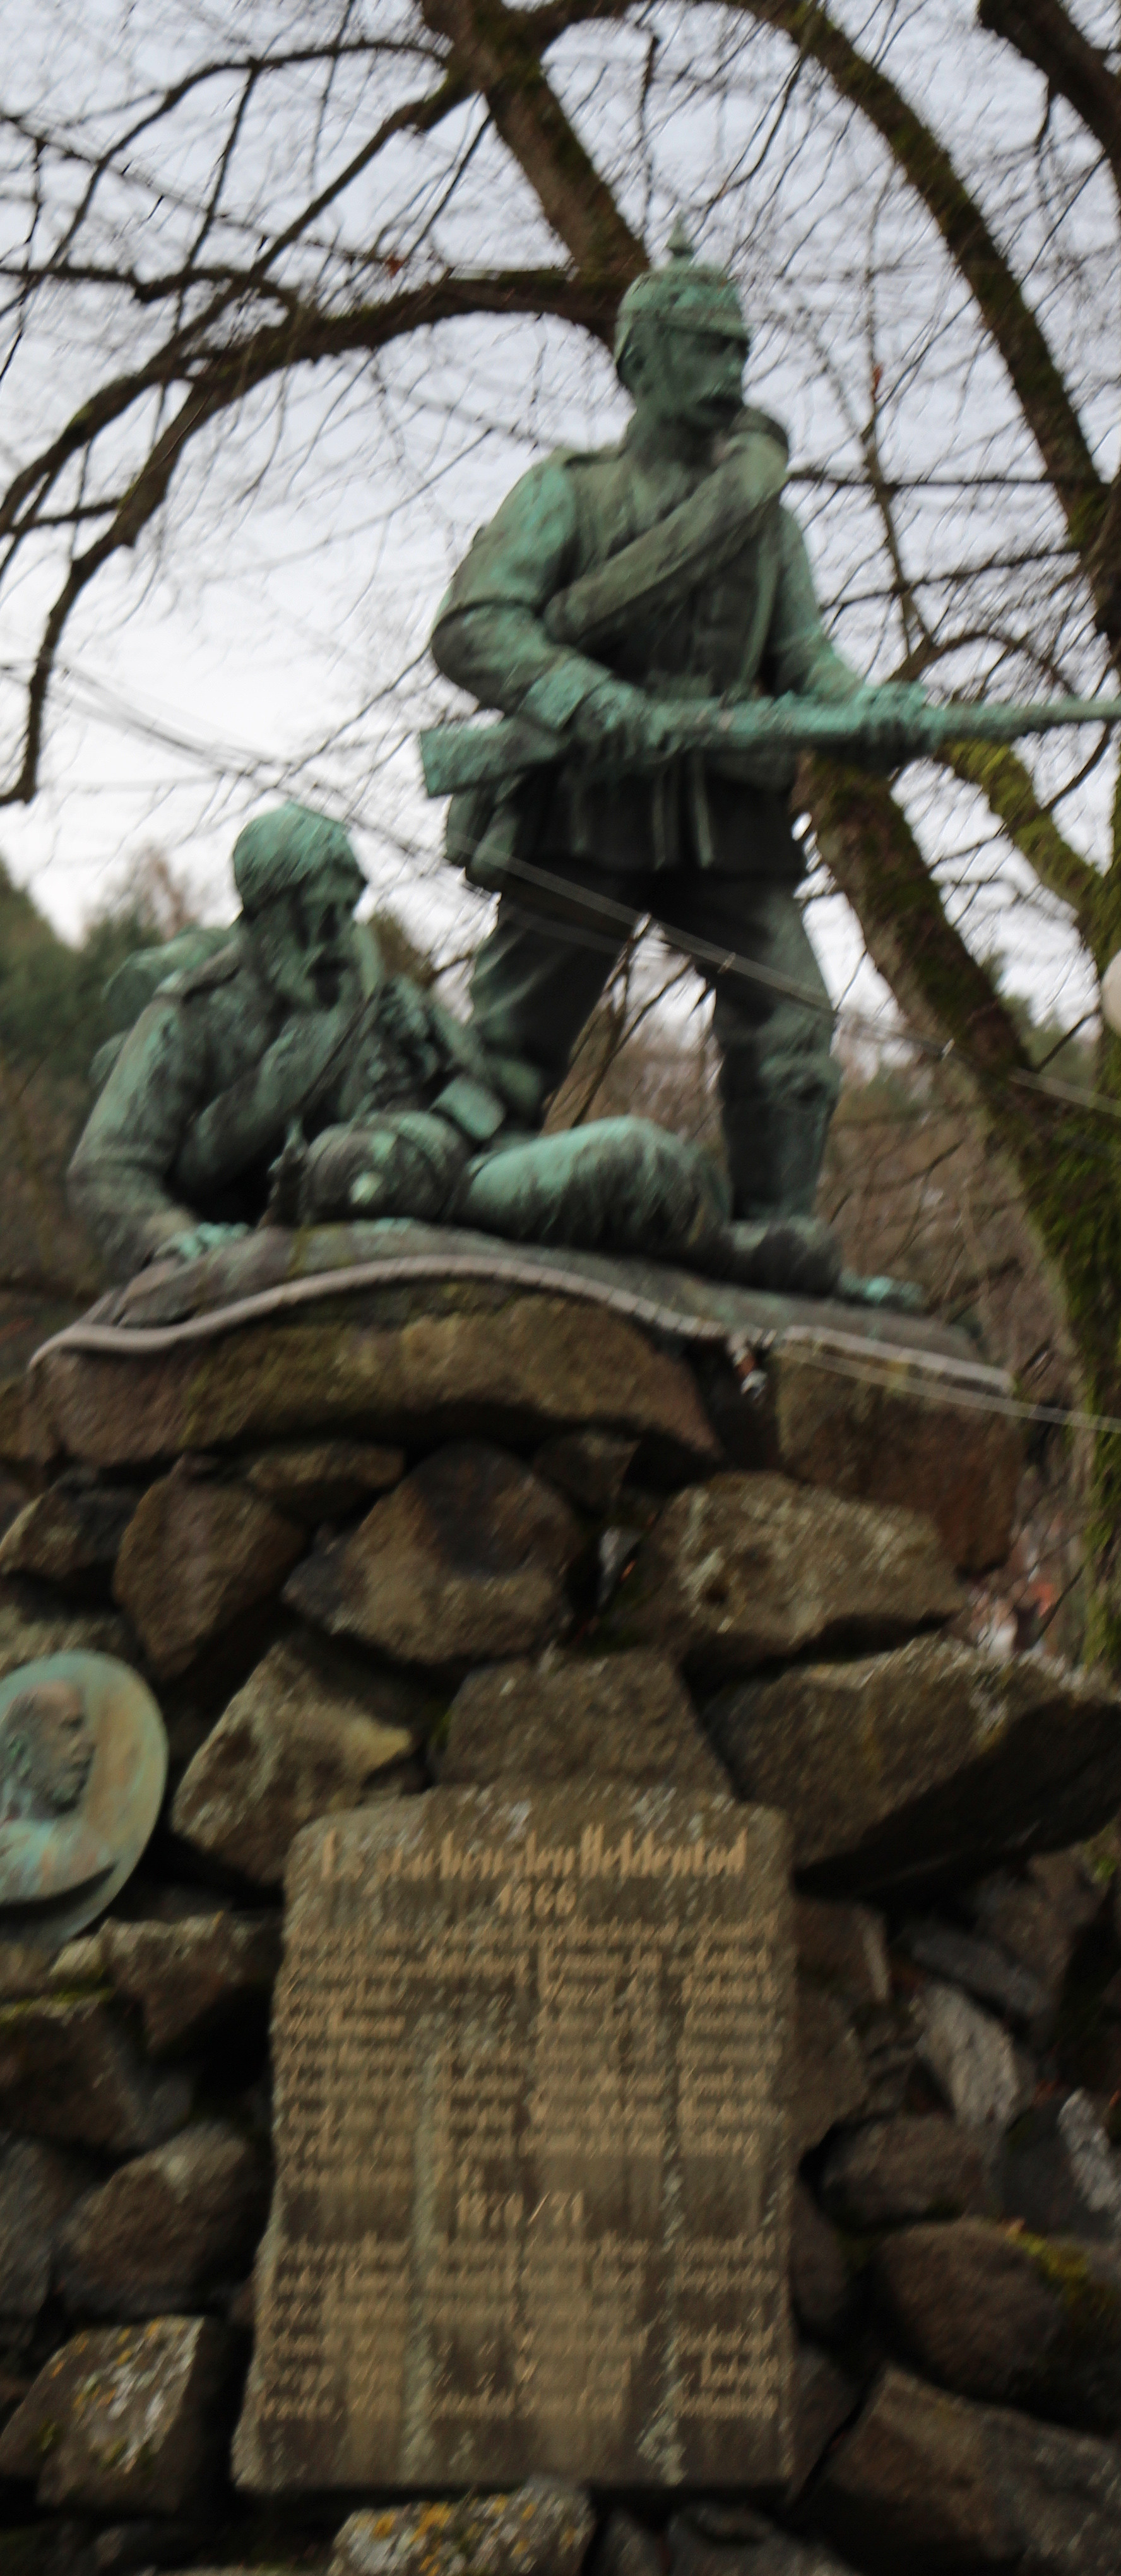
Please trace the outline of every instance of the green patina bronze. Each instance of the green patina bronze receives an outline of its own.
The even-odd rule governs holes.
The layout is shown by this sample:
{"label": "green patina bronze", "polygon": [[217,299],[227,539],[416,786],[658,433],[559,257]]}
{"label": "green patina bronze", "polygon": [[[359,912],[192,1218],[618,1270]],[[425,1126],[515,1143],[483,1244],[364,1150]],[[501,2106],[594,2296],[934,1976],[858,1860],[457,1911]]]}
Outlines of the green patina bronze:
{"label": "green patina bronze", "polygon": [[115,1658],[91,1651],[63,1651],[18,1667],[0,1682],[0,1938],[58,1948],[103,1911],[131,1874],[156,1824],[166,1780],[167,1742],[160,1711],[141,1677]]}
{"label": "green patina bronze", "polygon": [[681,750],[682,703],[795,694],[821,706],[859,700],[864,748],[891,763],[917,693],[868,689],[825,636],[801,531],[782,499],[788,445],[778,424],[741,403],[748,334],[735,286],[675,236],[668,266],[634,281],[620,307],[614,356],[634,412],[621,446],[593,454],[560,452],[528,472],[477,537],[440,607],[432,644],[438,666],[485,705],[517,720],[517,739],[537,766],[452,799],[447,847],[475,883],[502,892],[497,922],[473,973],[473,1029],[489,1053],[532,1068],[544,1093],[552,1090],[610,973],[630,915],[652,914],[673,935],[733,952],[805,992],[805,1001],[711,966],[727,1154],[737,1219],[799,1218],[807,1241],[821,1156],[838,1085],[827,999],[795,896],[804,865],[787,810],[796,754],[787,742],[713,752]]}
{"label": "green patina bronze", "polygon": [[[799,527],[782,502],[787,443],[776,423],[740,403],[748,337],[734,286],[677,242],[668,268],[636,280],[621,303],[615,357],[635,415],[618,450],[550,458],[518,484],[457,573],[436,624],[439,664],[507,718],[528,759],[499,751],[494,782],[452,800],[448,842],[476,883],[503,888],[497,921],[476,962],[468,1028],[405,976],[388,974],[373,932],[352,918],[365,883],[343,828],[296,804],[256,819],[233,852],[242,913],[229,934],[199,930],[129,961],[110,989],[120,1029],[93,1068],[99,1096],[71,1166],[71,1199],[117,1278],[159,1259],[190,1260],[259,1224],[291,1227],[401,1219],[462,1226],[525,1243],[672,1259],[754,1288],[825,1295],[839,1282],[840,1250],[812,1213],[819,1163],[837,1087],[830,1008],[795,898],[803,863],[787,811],[797,731],[754,742],[734,714],[781,695],[853,723],[862,753],[890,763],[905,750],[921,713],[914,690],[869,689],[832,648],[823,630]],[[711,962],[729,1180],[698,1146],[639,1118],[609,1120],[547,1137],[541,1116],[630,926],[645,912]],[[844,1275],[844,1295],[898,1304],[908,1292]],[[714,704],[733,719],[726,739],[708,740]],[[701,731],[689,747],[681,729],[691,704]]]}
{"label": "green patina bronze", "polygon": [[[789,828],[789,750],[666,759],[668,700],[764,685],[840,702],[863,687],[825,638],[798,524],[779,502],[787,459],[782,431],[739,400],[747,336],[734,287],[679,245],[668,269],[635,282],[621,307],[616,357],[636,410],[624,447],[605,456],[553,458],[518,485],[457,576],[436,628],[437,658],[483,702],[573,741],[573,755],[502,792],[454,802],[451,833],[479,883],[503,880],[524,855],[545,862],[561,885],[505,897],[476,967],[468,1029],[405,977],[387,975],[373,933],[352,918],[364,882],[342,828],[292,804],[249,825],[233,854],[242,915],[225,940],[206,932],[124,969],[115,996],[124,1033],[99,1059],[100,1094],[71,1167],[72,1200],[117,1277],[158,1258],[190,1259],[253,1225],[406,1218],[467,1226],[519,1241],[675,1258],[752,1285],[822,1294],[836,1283],[840,1254],[811,1207],[835,1087],[829,1007],[794,897],[802,860]],[[613,961],[594,903],[607,890],[623,923],[650,908],[672,931],[757,960],[785,990],[713,972],[731,1189],[703,1150],[641,1119],[608,1120],[550,1137],[539,1133],[543,1110]]]}
{"label": "green patina bronze", "polygon": [[181,947],[129,962],[119,1002],[124,1016],[140,1013],[101,1070],[103,1086],[70,1168],[71,1200],[116,1276],[130,1276],[155,1258],[192,1259],[257,1223],[304,1225],[347,1219],[410,1218],[460,1224],[517,1240],[672,1255],[722,1269],[727,1253],[726,1199],[720,1175],[701,1149],[642,1120],[614,1120],[545,1138],[533,1130],[541,1087],[524,1066],[493,1061],[477,1037],[407,977],[387,975],[373,931],[352,918],[364,881],[346,836],[335,824],[294,804],[253,822],[235,844],[234,871],[243,911],[216,949],[208,934],[185,964]]}

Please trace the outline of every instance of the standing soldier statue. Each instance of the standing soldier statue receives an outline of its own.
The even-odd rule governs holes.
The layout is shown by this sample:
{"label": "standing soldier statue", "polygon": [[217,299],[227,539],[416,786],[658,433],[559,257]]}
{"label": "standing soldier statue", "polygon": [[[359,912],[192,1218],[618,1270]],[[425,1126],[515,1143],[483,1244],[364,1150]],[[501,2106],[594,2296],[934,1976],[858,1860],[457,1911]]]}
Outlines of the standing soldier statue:
{"label": "standing soldier statue", "polygon": [[[128,1023],[98,1059],[99,1094],[70,1167],[71,1200],[114,1272],[126,1275],[156,1257],[190,1262],[256,1223],[311,1225],[396,1218],[463,1226],[515,1240],[674,1259],[758,1285],[828,1294],[840,1271],[839,1250],[812,1205],[838,1075],[829,1058],[833,1016],[795,901],[802,865],[787,813],[797,747],[809,743],[888,764],[956,738],[1003,741],[1073,723],[1121,721],[1121,702],[1058,700],[1033,707],[930,707],[919,690],[866,687],[825,639],[797,521],[781,504],[787,452],[782,431],[739,399],[748,338],[734,286],[676,240],[669,268],[632,284],[621,306],[615,357],[635,413],[619,449],[553,457],[525,477],[476,541],[441,610],[433,644],[441,668],[508,719],[494,727],[446,723],[422,741],[430,792],[453,792],[448,843],[476,883],[502,891],[497,923],[476,961],[470,1030],[402,977],[387,976],[374,938],[351,919],[365,884],[345,831],[298,804],[255,817],[236,842],[233,871],[243,910],[228,934],[195,933],[192,955],[159,950],[122,968],[111,1005]],[[714,995],[730,1193],[704,1150],[637,1117],[540,1137],[541,1111],[635,921],[648,912],[702,964]],[[885,1283],[849,1283],[844,1293],[879,1294]]]}
{"label": "standing soldier statue", "polygon": [[[614,363],[635,408],[620,445],[592,453],[561,451],[527,472],[475,540],[439,609],[432,647],[438,667],[483,704],[551,735],[553,757],[501,784],[456,797],[449,818],[449,855],[466,860],[470,882],[502,891],[496,922],[474,965],[473,1027],[489,1056],[531,1070],[539,1106],[563,1077],[574,1043],[613,970],[631,922],[646,913],[696,954],[714,998],[724,1132],[742,1275],[827,1291],[841,1259],[828,1230],[812,1213],[824,1142],[839,1086],[828,999],[796,898],[804,864],[788,811],[796,754],[786,741],[747,750],[681,748],[682,701],[741,703],[793,692],[827,706],[858,700],[863,753],[898,758],[900,721],[921,692],[867,688],[825,636],[800,526],[782,500],[788,444],[778,424],[741,403],[749,336],[733,280],[696,260],[679,227],[667,267],[636,279],[621,300]],[[762,972],[757,980],[716,960],[731,952]]]}

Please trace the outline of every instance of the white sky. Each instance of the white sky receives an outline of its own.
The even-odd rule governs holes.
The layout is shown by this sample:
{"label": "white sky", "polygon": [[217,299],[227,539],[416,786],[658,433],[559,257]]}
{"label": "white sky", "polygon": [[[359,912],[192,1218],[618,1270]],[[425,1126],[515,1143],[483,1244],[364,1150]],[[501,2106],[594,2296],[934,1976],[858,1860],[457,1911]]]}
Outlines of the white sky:
{"label": "white sky", "polygon": [[[63,929],[74,930],[104,899],[124,861],[149,839],[165,846],[216,918],[231,911],[227,852],[245,816],[278,789],[347,815],[370,878],[426,938],[451,951],[479,912],[438,860],[440,814],[421,796],[412,729],[448,697],[425,663],[426,632],[450,566],[515,475],[552,444],[605,444],[626,416],[605,354],[560,325],[454,324],[368,360],[304,373],[278,420],[271,395],[257,396],[175,485],[170,525],[96,581],[66,635],[40,792],[32,808],[0,811],[0,852]],[[1038,471],[991,352],[976,342],[962,294],[901,189],[886,193],[877,148],[810,92],[796,98],[755,176],[743,169],[790,64],[785,48],[761,39],[731,83],[699,79],[723,16],[666,3],[659,73],[662,120],[649,166],[649,239],[660,246],[676,202],[694,214],[705,249],[735,266],[757,333],[749,391],[790,423],[794,462],[857,471],[871,357],[865,265],[876,267],[876,348],[885,376],[884,463],[913,476]],[[1117,269],[1113,210],[1084,188],[1052,254],[1040,225],[1023,139],[1039,126],[1042,87],[974,31],[968,0],[889,6],[840,8],[855,33],[871,17],[894,32],[889,66],[947,131],[1031,279],[1087,419],[1108,453],[1115,434]],[[167,78],[203,22],[194,1],[10,0],[7,102],[43,109],[58,95],[120,96],[128,68]],[[862,501],[793,485],[830,618],[851,657],[886,673],[899,651],[898,625],[869,594],[884,587],[879,525]],[[118,362],[93,305],[58,310],[0,389],[0,458],[17,461]],[[1028,878],[1013,861],[1000,886],[973,893],[969,935],[1004,948],[1012,982],[1073,1020],[1089,997],[1085,973],[1057,907],[1022,901]],[[1053,527],[1050,502],[939,489],[898,504],[909,570],[934,576],[1002,545],[1022,549]],[[578,29],[551,57],[551,71],[611,177],[627,168],[645,40],[629,30]],[[489,140],[474,158],[438,234],[443,258],[556,259],[556,247],[498,146]],[[969,851],[987,827],[975,803],[916,769],[906,792],[928,852],[964,852],[962,877],[992,870]],[[361,237],[406,222],[420,163],[412,146],[377,171],[346,220]],[[58,566],[33,557],[6,597],[0,659],[9,668],[29,653]],[[816,905],[812,923],[833,991],[847,989],[861,946],[846,906]],[[1111,779],[1102,772],[1061,814],[1081,847],[1102,848]],[[108,217],[138,261],[152,246],[127,196]],[[1067,667],[1074,684],[1093,685],[1101,662],[1072,627]],[[440,167],[479,120],[473,106],[439,130]],[[937,686],[976,684],[977,662],[968,649],[939,668]],[[210,146],[205,121],[183,141],[180,182]],[[638,161],[623,185],[630,220],[645,216]],[[347,159],[349,107],[323,149]],[[275,189],[276,133],[254,146]],[[407,17],[406,0],[372,0],[381,21]],[[1076,250],[1083,293],[1075,296],[1063,261]],[[854,989],[869,1002],[880,988],[865,967]],[[1022,695],[1029,676],[1021,665],[1001,685]]]}

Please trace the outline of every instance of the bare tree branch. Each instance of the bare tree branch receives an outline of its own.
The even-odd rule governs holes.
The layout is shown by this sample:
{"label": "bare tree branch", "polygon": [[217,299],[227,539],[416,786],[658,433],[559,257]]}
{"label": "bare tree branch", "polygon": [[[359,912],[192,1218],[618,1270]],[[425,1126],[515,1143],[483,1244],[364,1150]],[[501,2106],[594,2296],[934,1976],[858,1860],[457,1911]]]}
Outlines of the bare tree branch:
{"label": "bare tree branch", "polygon": [[1078,547],[1086,553],[1101,520],[1107,488],[1098,474],[1074,404],[1040,324],[1028,305],[1018,281],[945,147],[880,66],[870,62],[816,0],[734,0],[752,17],[787,34],[800,50],[817,61],[841,93],[869,120],[930,212],[950,256],[971,291],[1001,355]]}
{"label": "bare tree branch", "polygon": [[1050,89],[1063,97],[1100,145],[1121,191],[1121,85],[1101,49],[1084,35],[1058,0],[979,0],[978,21],[983,28],[1001,38],[1044,75]]}
{"label": "bare tree branch", "polygon": [[[298,312],[217,354],[195,374],[187,399],[160,435],[107,528],[83,554],[75,556],[48,617],[29,686],[27,719],[20,767],[8,785],[0,787],[0,806],[31,801],[37,787],[45,704],[59,643],[76,601],[113,554],[132,548],[163,502],[187,446],[207,422],[270,378],[283,377],[293,367],[361,351],[371,352],[438,322],[465,315],[549,312],[601,334],[609,329],[614,299],[600,287],[589,287],[561,271],[529,270],[474,277],[451,275],[389,298],[384,303],[337,315]],[[172,365],[166,377],[156,361],[104,393],[98,418],[121,412],[153,385],[174,380],[182,365]],[[69,430],[71,453],[83,446],[81,414]],[[57,469],[48,463],[38,469],[43,490]]]}
{"label": "bare tree branch", "polygon": [[[618,293],[647,263],[645,251],[621,216],[612,193],[577,136],[542,68],[538,15],[510,11],[501,0],[421,0],[425,24],[447,37],[453,46],[452,62],[484,96],[495,127],[527,178],[552,229],[565,244],[587,282],[610,281]],[[609,0],[605,14],[618,15]]]}
{"label": "bare tree branch", "polygon": [[1045,888],[1071,906],[1081,935],[1091,944],[1102,880],[1095,869],[1072,847],[1039,802],[1030,774],[1018,756],[1009,748],[975,743],[961,743],[947,747],[946,763],[961,780],[982,790],[994,815]]}

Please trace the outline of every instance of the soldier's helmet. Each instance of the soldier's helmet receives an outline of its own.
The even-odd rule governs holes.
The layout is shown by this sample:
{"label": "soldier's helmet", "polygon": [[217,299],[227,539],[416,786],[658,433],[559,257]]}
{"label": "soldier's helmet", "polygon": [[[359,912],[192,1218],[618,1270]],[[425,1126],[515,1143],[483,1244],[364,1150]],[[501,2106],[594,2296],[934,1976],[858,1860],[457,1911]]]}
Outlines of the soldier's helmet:
{"label": "soldier's helmet", "polygon": [[250,918],[277,897],[329,875],[345,878],[353,888],[350,900],[356,904],[366,884],[345,828],[337,822],[293,801],[255,818],[242,830],[234,846],[232,871],[245,914]]}
{"label": "soldier's helmet", "polygon": [[683,328],[714,333],[739,341],[746,353],[750,338],[736,284],[724,270],[697,261],[689,236],[679,219],[670,235],[667,266],[645,272],[628,286],[619,307],[614,345],[616,371],[625,379],[627,357],[638,333],[651,321],[657,328]]}

